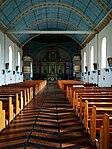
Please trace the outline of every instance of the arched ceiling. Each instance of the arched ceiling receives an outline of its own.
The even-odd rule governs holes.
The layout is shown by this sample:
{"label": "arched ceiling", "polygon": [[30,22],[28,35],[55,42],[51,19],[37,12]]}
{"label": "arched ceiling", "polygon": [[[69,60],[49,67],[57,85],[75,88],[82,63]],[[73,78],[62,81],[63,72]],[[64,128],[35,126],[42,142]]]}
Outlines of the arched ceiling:
{"label": "arched ceiling", "polygon": [[3,32],[4,32],[13,40],[18,44],[22,46],[28,42],[31,39],[36,36],[39,36],[39,34],[44,34],[41,31],[54,31],[62,31],[63,35],[63,31],[67,31],[66,35],[68,35],[73,39],[82,47],[86,45],[95,35],[97,33],[103,29],[110,21],[112,18],[112,0],[1,0],[0,3],[0,27]]}

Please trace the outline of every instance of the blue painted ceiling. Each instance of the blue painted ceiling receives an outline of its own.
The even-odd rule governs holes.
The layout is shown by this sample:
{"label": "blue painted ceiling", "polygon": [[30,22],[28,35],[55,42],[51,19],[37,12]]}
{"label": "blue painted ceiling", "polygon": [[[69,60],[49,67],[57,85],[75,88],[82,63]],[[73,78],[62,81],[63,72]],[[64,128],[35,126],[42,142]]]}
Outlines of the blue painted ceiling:
{"label": "blue painted ceiling", "polygon": [[[103,28],[107,25],[112,18],[112,0],[2,0],[0,3],[0,24],[1,30],[3,30],[7,35],[11,36],[17,40],[17,41],[21,46],[28,42],[31,39],[37,35],[33,34],[29,34],[9,33],[12,31],[23,31],[28,30],[45,31],[43,30],[50,31],[60,31],[58,30],[65,31],[95,31],[95,35],[97,33]],[[91,40],[94,35],[82,34],[71,34],[73,35],[68,35],[73,39],[81,46],[82,46]]]}

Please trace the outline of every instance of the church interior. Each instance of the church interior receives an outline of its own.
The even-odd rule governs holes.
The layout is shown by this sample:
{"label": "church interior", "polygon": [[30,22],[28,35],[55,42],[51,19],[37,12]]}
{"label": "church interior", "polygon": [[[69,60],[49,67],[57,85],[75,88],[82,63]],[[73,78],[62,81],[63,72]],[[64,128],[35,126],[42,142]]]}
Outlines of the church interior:
{"label": "church interior", "polygon": [[112,0],[46,0],[0,0],[0,148],[9,149],[17,148],[20,149],[76,149],[112,149],[112,93]]}

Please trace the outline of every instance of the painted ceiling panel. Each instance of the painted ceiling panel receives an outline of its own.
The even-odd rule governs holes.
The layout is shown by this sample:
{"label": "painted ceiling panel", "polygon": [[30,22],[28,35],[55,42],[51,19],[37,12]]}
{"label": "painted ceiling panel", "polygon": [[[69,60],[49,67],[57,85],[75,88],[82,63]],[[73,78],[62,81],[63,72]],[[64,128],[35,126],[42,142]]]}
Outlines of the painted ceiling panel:
{"label": "painted ceiling panel", "polygon": [[[54,21],[52,24],[49,22],[47,23],[45,24],[47,24],[47,28],[53,30],[54,30],[59,27],[57,25]],[[64,26],[63,27],[64,29]],[[45,27],[44,26],[44,28],[45,28]]]}
{"label": "painted ceiling panel", "polygon": [[[34,13],[35,11],[35,16],[38,16],[42,14],[42,15],[46,15],[46,9],[41,9],[43,10],[35,10]],[[37,17],[37,19],[38,19],[38,18]]]}
{"label": "painted ceiling panel", "polygon": [[[67,25],[63,23],[59,23],[57,24],[58,30],[66,30],[67,26]],[[68,27],[69,30],[72,30],[70,29],[72,28]]]}
{"label": "painted ceiling panel", "polygon": [[45,22],[43,23],[40,24],[42,25],[38,25],[38,26],[40,30],[45,30],[43,29],[48,28],[48,24]]}
{"label": "painted ceiling panel", "polygon": [[31,22],[31,19],[32,21],[35,16],[36,15],[32,12],[28,14],[24,17],[24,18],[26,22],[29,21]]}
{"label": "painted ceiling panel", "polygon": [[[78,35],[74,35],[76,40],[83,42],[85,40],[84,35],[82,36]],[[87,36],[87,35],[86,34],[86,36]]]}
{"label": "painted ceiling panel", "polygon": [[3,22],[4,26],[6,24],[9,24],[9,20],[8,19],[4,19]]}
{"label": "painted ceiling panel", "polygon": [[16,17],[18,14],[19,16],[19,12],[20,13],[18,9],[16,9],[16,13],[13,12],[13,9],[8,16],[7,16],[9,20],[13,21]]}
{"label": "painted ceiling panel", "polygon": [[80,11],[84,12],[86,8],[85,4],[81,1],[78,1],[74,3],[76,9]]}
{"label": "painted ceiling panel", "polygon": [[83,31],[84,30],[88,30],[86,31],[93,29],[87,24],[86,24],[85,20],[80,20],[79,24],[78,25],[79,30]]}
{"label": "painted ceiling panel", "polygon": [[6,18],[6,16],[4,14],[0,13],[0,20],[5,20]]}
{"label": "painted ceiling panel", "polygon": [[104,3],[111,9],[112,9],[112,0],[103,0]]}
{"label": "painted ceiling panel", "polygon": [[64,3],[68,5],[72,5],[74,2],[74,0],[60,0],[60,3]]}
{"label": "painted ceiling panel", "polygon": [[[13,33],[14,35],[22,45],[25,42],[31,37],[35,36],[35,34],[24,34],[25,29],[26,30],[32,29],[37,30],[63,30],[90,31],[94,31],[95,27],[100,23],[103,18],[108,17],[112,19],[111,13],[112,11],[112,0],[60,0],[12,0],[8,0],[0,6],[0,19],[2,23],[6,26],[8,32],[15,31],[13,30],[18,31],[17,33]],[[70,35],[76,41],[81,45],[89,36],[89,35],[79,34],[77,35]],[[18,34],[19,31],[23,31],[23,33],[22,34]]]}
{"label": "painted ceiling panel", "polygon": [[97,25],[98,24],[100,23],[100,19],[101,20],[105,17],[103,17],[105,12],[103,10],[102,13],[99,14],[98,19],[96,19],[94,23],[96,27]]}
{"label": "painted ceiling panel", "polygon": [[22,0],[22,1],[19,2],[18,0],[15,0],[17,6],[18,4],[19,8],[21,11],[27,9],[27,8],[31,7],[32,4],[30,0],[27,0],[27,2]]}
{"label": "painted ceiling panel", "polygon": [[92,12],[92,10],[91,12],[88,8],[85,12],[85,16],[86,14],[87,18],[89,18],[89,20],[93,23],[95,21],[96,17]]}
{"label": "painted ceiling panel", "polygon": [[97,17],[100,12],[101,14],[102,9],[103,10],[99,4],[100,3],[95,3],[95,1],[93,1],[93,3],[90,2],[87,9],[88,9]]}
{"label": "painted ceiling panel", "polygon": [[24,20],[25,19],[21,19],[21,21],[18,25],[18,28],[16,29],[21,29],[21,26],[23,28],[22,26],[24,25],[24,27],[25,29],[26,28],[26,24]]}
{"label": "painted ceiling panel", "polygon": [[65,18],[63,19],[67,20],[69,16],[68,17],[68,13],[67,15],[64,13],[59,13],[58,17],[61,19]]}

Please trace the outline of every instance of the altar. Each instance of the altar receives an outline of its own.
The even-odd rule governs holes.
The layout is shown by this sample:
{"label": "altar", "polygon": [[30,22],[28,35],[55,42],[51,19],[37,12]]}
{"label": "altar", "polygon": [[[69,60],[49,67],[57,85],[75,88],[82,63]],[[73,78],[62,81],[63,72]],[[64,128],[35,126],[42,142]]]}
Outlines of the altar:
{"label": "altar", "polygon": [[64,78],[65,72],[65,62],[63,61],[62,60],[60,56],[59,55],[56,50],[49,50],[49,53],[48,54],[41,63],[41,74],[42,78],[47,80],[50,81],[55,81],[55,80]]}

